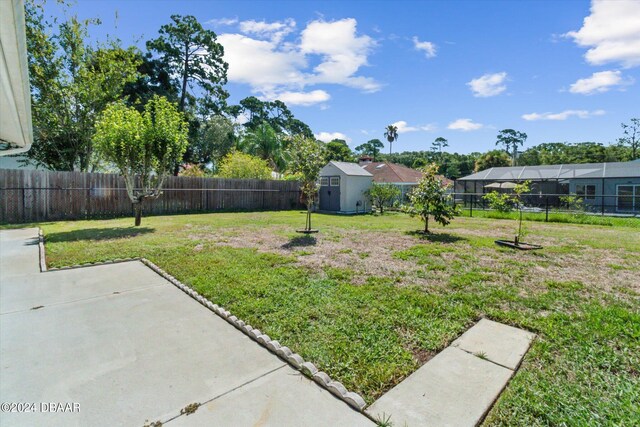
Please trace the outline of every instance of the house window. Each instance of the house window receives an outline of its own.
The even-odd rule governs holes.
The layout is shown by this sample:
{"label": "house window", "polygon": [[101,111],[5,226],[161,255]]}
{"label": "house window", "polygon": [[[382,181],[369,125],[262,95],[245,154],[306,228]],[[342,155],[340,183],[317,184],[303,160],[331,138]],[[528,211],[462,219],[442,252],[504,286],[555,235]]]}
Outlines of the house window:
{"label": "house window", "polygon": [[577,184],[576,187],[576,195],[583,198],[585,200],[595,200],[596,190],[596,189],[595,185],[589,185]]}
{"label": "house window", "polygon": [[330,186],[339,186],[340,184],[340,177],[330,177]]}
{"label": "house window", "polygon": [[323,186],[327,186],[329,185],[329,181],[328,177],[321,177],[320,181],[320,185]]}
{"label": "house window", "polygon": [[640,211],[640,185],[617,185],[617,210],[627,212]]}

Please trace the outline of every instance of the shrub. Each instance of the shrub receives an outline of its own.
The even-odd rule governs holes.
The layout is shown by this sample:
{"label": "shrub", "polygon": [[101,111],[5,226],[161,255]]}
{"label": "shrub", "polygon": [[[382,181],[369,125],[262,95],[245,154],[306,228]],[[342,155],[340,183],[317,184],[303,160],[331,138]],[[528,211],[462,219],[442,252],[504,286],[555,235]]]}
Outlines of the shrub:
{"label": "shrub", "polygon": [[242,179],[271,179],[271,169],[266,161],[256,157],[241,152],[233,151],[223,158],[218,171],[218,176],[223,178]]}

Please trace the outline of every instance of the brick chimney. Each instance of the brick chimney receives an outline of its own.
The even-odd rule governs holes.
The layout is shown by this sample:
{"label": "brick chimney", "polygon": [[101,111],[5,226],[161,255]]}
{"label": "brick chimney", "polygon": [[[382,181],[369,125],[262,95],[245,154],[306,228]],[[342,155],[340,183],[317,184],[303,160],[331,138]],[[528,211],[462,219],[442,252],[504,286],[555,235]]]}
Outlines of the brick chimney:
{"label": "brick chimney", "polygon": [[368,164],[372,163],[372,157],[368,156],[369,155],[364,155],[360,157],[359,160],[358,164],[362,166]]}

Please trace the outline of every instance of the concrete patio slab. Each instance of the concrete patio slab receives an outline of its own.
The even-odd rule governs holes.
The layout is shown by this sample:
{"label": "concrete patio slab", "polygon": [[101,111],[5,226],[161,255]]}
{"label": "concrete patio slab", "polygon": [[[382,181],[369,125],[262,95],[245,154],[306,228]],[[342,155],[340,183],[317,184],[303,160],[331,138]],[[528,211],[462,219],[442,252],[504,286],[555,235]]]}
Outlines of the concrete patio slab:
{"label": "concrete patio slab", "polygon": [[371,405],[367,410],[370,415],[379,419],[389,417],[394,426],[474,426],[481,420],[510,378],[514,371],[476,357],[458,348],[448,347]]}
{"label": "concrete patio slab", "polygon": [[[0,394],[3,402],[66,403],[79,404],[79,411],[64,413],[39,412],[25,413],[0,412],[0,426],[85,426],[142,425],[149,421],[167,421],[176,417],[182,409],[195,402],[229,402],[221,407],[213,405],[230,425],[242,425],[248,418],[248,414],[225,410],[226,406],[239,403],[229,395],[251,400],[243,403],[256,408],[275,408],[259,420],[265,424],[278,425],[283,418],[295,425],[305,425],[310,418],[320,425],[374,425],[370,420],[293,370],[284,362],[162,278],[136,262],[124,263],[44,273],[39,273],[37,245],[26,244],[38,235],[36,229],[25,231],[0,231],[2,240],[1,257],[5,266],[5,254],[19,264],[7,274],[6,270],[0,272],[0,296],[7,311],[0,315]],[[205,425],[222,425],[214,420],[207,419]],[[45,306],[32,310],[33,303]]]}
{"label": "concrete patio slab", "polygon": [[[145,288],[150,286],[165,285],[167,281],[138,261],[130,261],[121,263],[95,266],[76,269],[52,271],[38,274],[36,280],[30,275],[11,276],[12,285],[0,287],[0,314],[30,309],[34,307],[42,306],[47,307],[53,305],[110,295],[116,292],[121,293]],[[0,281],[4,278],[4,273],[0,271]]]}
{"label": "concrete patio slab", "polygon": [[[183,415],[167,423],[167,427],[187,426],[191,427],[208,426],[231,426],[235,427],[264,426],[303,426],[307,427],[340,426],[350,427],[367,426],[375,426],[373,422],[355,411],[346,414],[343,409],[344,403],[318,387],[292,368],[286,366],[240,388],[202,405],[196,412],[190,415]],[[305,404],[297,405],[296,402],[314,401],[314,408],[311,412]]]}
{"label": "concrete patio slab", "polygon": [[[162,419],[192,402],[205,400],[228,391],[284,365],[283,361],[273,356],[228,324],[169,284],[137,291],[23,312],[3,315],[0,324],[2,371],[1,394],[4,401],[53,402],[79,402],[82,410],[77,421],[79,425],[143,425],[146,419]],[[3,425],[55,425],[50,414],[32,418],[25,414],[3,414]]]}
{"label": "concrete patio slab", "polygon": [[473,354],[481,354],[488,360],[511,369],[515,370],[526,353],[535,335],[530,332],[507,325],[486,319],[482,319],[452,343],[452,345]]}
{"label": "concrete patio slab", "polygon": [[25,228],[27,229],[9,230],[0,233],[0,252],[2,256],[0,258],[0,280],[5,277],[27,274],[34,274],[40,272],[39,263],[38,228]]}

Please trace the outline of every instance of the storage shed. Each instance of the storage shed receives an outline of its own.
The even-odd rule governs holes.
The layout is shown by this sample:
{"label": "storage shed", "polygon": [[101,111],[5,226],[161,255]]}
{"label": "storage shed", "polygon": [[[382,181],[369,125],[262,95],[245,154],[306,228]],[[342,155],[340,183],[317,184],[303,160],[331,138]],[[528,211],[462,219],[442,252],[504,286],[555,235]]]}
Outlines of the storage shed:
{"label": "storage shed", "polygon": [[368,172],[356,163],[352,163],[335,161],[330,161],[320,172],[320,183],[319,206],[319,211],[347,214],[362,213],[371,211],[371,204],[365,194],[366,190],[370,188],[373,178],[372,174]]}

